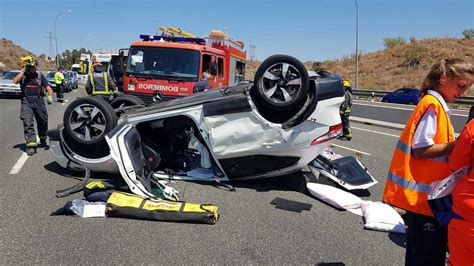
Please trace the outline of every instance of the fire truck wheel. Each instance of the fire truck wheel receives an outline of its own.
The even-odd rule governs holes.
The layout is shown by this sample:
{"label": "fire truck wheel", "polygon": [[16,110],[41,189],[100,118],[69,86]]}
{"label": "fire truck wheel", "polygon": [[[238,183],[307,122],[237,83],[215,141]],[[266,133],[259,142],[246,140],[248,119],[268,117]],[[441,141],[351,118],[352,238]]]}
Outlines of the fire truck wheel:
{"label": "fire truck wheel", "polygon": [[105,136],[117,125],[117,118],[112,107],[104,100],[98,97],[90,96],[79,98],[70,103],[66,109],[63,117],[64,131],[73,139],[79,143],[86,145],[99,145],[105,143]]}
{"label": "fire truck wheel", "polygon": [[133,95],[124,94],[115,98],[110,104],[114,110],[115,109],[116,109],[128,106],[141,105],[145,105],[144,101],[137,97]]}
{"label": "fire truck wheel", "polygon": [[305,99],[309,88],[309,80],[308,73],[305,67],[300,61],[293,57],[285,55],[275,55],[266,59],[258,68],[255,76],[253,90],[255,90],[254,94],[263,105],[272,111],[290,110],[300,106]]}

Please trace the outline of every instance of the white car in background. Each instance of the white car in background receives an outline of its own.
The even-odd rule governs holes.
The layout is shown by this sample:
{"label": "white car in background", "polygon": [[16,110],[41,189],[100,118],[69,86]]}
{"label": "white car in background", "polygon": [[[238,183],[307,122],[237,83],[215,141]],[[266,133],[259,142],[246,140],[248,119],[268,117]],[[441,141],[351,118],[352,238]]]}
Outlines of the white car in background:
{"label": "white car in background", "polygon": [[2,79],[0,79],[0,96],[21,96],[21,89],[19,84],[14,84],[13,82],[13,78],[21,71],[17,70],[10,70],[12,71],[7,71],[2,73]]}
{"label": "white car in background", "polygon": [[51,149],[57,162],[63,167],[121,174],[133,193],[144,196],[153,196],[154,180],[169,177],[184,180],[235,180],[264,178],[282,175],[302,170],[332,142],[342,131],[339,109],[345,95],[341,78],[333,74],[308,72],[300,61],[287,55],[275,55],[262,62],[256,73],[254,82],[245,82],[233,86],[200,93],[171,101],[157,103],[147,106],[127,106],[120,104],[114,106],[97,97],[83,97],[71,102],[65,111],[62,124],[55,130],[47,131],[51,141]]}

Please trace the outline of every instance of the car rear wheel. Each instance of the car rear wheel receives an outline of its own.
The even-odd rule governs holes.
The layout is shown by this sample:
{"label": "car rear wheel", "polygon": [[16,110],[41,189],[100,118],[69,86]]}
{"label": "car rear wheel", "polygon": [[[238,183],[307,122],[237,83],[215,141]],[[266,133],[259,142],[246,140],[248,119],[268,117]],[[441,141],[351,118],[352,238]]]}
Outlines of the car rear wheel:
{"label": "car rear wheel", "polygon": [[252,95],[267,108],[271,111],[280,111],[293,109],[301,105],[306,98],[309,87],[309,80],[308,73],[304,65],[298,59],[285,55],[274,55],[264,60],[257,70],[255,77]]}
{"label": "car rear wheel", "polygon": [[128,106],[143,105],[145,105],[144,101],[137,97],[133,95],[124,94],[115,98],[110,104],[114,109],[121,108]]}
{"label": "car rear wheel", "polygon": [[128,109],[130,109],[126,107],[135,106],[142,105],[142,106],[146,104],[139,98],[133,95],[128,95],[127,94],[119,96],[112,100],[110,104],[114,110],[116,115],[119,117]]}
{"label": "car rear wheel", "polygon": [[86,145],[99,145],[105,143],[105,136],[117,125],[117,118],[113,109],[108,103],[98,97],[90,96],[79,98],[71,103],[65,111],[63,120],[65,131],[74,141]]}

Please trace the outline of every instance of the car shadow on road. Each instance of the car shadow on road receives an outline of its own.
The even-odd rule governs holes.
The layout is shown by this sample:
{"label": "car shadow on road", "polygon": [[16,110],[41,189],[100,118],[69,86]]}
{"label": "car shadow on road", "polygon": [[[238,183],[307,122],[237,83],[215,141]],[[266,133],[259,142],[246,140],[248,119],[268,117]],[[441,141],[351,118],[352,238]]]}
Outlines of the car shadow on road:
{"label": "car shadow on road", "polygon": [[50,172],[52,172],[65,177],[76,179],[82,179],[84,176],[84,172],[78,171],[69,170],[62,167],[57,163],[55,162],[51,162],[51,163],[44,165],[44,169]]}
{"label": "car shadow on road", "polygon": [[[308,191],[306,187],[307,179],[308,179],[307,174],[312,175],[311,174],[303,172],[294,173],[270,178],[256,180],[240,181],[232,181],[228,183],[237,188],[239,187],[251,189],[254,189],[259,192],[264,192],[277,190],[288,191],[294,191],[306,194],[306,195],[311,196]],[[339,186],[334,182],[325,177],[321,176],[318,180],[313,180],[312,181],[310,177],[310,182],[315,182],[321,184],[332,186],[347,191],[347,190]],[[348,192],[360,197],[370,197],[371,193],[367,190],[353,190]]]}

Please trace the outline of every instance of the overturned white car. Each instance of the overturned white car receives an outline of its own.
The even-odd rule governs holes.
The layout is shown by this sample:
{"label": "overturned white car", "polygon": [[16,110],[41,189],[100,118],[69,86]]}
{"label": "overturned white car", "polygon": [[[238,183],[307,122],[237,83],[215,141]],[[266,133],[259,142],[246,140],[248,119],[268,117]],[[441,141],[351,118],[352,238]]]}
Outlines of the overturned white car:
{"label": "overturned white car", "polygon": [[[134,193],[145,196],[153,196],[153,181],[157,178],[169,178],[188,180],[230,180],[264,178],[299,171],[306,166],[341,133],[342,128],[339,113],[339,107],[343,100],[344,92],[341,77],[326,72],[317,74],[313,72],[309,75],[303,64],[290,56],[276,55],[264,61],[257,70],[255,81],[201,93],[172,101],[156,103],[149,106],[131,106],[114,109],[102,99],[93,97],[83,97],[72,102],[65,111],[63,124],[48,133],[51,141],[51,148],[56,160],[61,166],[73,169],[87,169],[100,172],[120,173]],[[116,112],[121,114],[118,120]]]}

